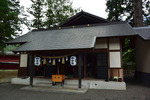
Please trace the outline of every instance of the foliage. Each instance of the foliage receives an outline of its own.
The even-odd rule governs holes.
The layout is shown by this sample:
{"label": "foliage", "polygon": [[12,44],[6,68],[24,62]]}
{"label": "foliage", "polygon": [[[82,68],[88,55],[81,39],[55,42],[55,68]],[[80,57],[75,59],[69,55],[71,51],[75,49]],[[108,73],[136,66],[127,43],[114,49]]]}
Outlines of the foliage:
{"label": "foliage", "polygon": [[125,45],[123,49],[123,56],[122,54],[123,60],[123,64],[125,69],[128,67],[127,63],[131,63],[131,67],[134,71],[136,65],[135,60],[136,56],[135,58],[135,48],[131,48],[130,45],[131,44],[130,40],[131,42],[130,38],[126,38],[125,41]]}
{"label": "foliage", "polygon": [[150,16],[146,16],[148,17],[144,18],[144,26],[146,26],[150,25]]}
{"label": "foliage", "polygon": [[73,15],[78,11],[77,9],[73,9],[72,6],[72,2],[71,2],[68,0],[31,0],[32,2],[32,4],[30,8],[28,8],[28,12],[35,18],[30,22],[30,27],[35,28],[33,29],[49,28],[57,26],[61,23],[63,22]]}
{"label": "foliage", "polygon": [[126,16],[129,20],[131,17],[132,14],[133,16],[133,2],[132,4],[133,0],[107,0],[106,6],[107,6],[106,12],[107,10],[108,14],[108,20],[115,21],[119,21],[124,19],[122,18]]}
{"label": "foliage", "polygon": [[72,6],[72,2],[71,2],[68,0],[46,0],[46,2],[47,10],[45,11],[46,15],[46,19],[45,24],[46,28],[54,27],[59,25],[59,24],[63,22],[76,13],[77,13],[78,9],[73,9]]}
{"label": "foliage", "polygon": [[30,8],[29,7],[27,11],[34,17],[33,21],[32,19],[29,25],[29,27],[31,27],[37,29],[43,28],[43,24],[44,26],[43,21],[43,16],[44,18],[43,13],[44,15],[43,10],[44,5],[43,0],[31,0],[32,4]]}
{"label": "foliage", "polygon": [[144,16],[144,25],[146,26],[150,25],[150,1],[148,0],[144,0],[143,2]]}
{"label": "foliage", "polygon": [[19,16],[21,13],[22,15],[23,9],[24,8],[19,5],[19,0],[0,0],[0,50],[4,51],[3,50],[3,49],[6,45],[6,41],[8,41],[8,40],[13,38],[17,36],[21,33],[21,24],[23,24],[23,23],[26,19],[25,17],[21,18]]}
{"label": "foliage", "polygon": [[[133,18],[134,14],[134,0],[107,0],[106,5],[107,6],[106,10],[108,13],[108,20],[114,21],[118,21],[125,20],[129,22],[131,26],[134,26]],[[146,18],[150,15],[150,1],[148,0],[141,0],[143,1],[142,3],[143,17]]]}
{"label": "foliage", "polygon": [[5,49],[4,47],[4,51],[11,51],[15,49],[21,45],[18,44],[16,45],[7,45]]}

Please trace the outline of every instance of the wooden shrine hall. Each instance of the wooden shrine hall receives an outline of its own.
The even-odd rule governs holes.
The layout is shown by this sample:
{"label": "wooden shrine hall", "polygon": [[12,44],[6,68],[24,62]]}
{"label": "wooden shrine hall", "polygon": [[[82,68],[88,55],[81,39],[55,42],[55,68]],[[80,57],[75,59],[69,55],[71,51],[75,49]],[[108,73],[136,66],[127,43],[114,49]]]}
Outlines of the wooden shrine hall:
{"label": "wooden shrine hall", "polygon": [[52,78],[53,75],[65,75],[65,79],[74,79],[78,80],[78,87],[81,88],[82,81],[83,77],[86,80],[99,79],[108,80],[106,81],[113,80],[118,80],[123,81],[123,74],[122,53],[122,49],[124,41],[126,37],[133,37],[136,35],[131,26],[126,22],[110,22],[102,18],[83,11],[81,11],[60,25],[56,28],[48,29],[34,30],[28,33],[13,40],[8,41],[7,44],[20,44],[22,45],[13,51],[15,53],[19,52],[20,56],[20,65],[18,69],[18,77],[23,77],[30,76],[30,85],[33,85],[33,77],[37,77],[40,76],[48,78]]}

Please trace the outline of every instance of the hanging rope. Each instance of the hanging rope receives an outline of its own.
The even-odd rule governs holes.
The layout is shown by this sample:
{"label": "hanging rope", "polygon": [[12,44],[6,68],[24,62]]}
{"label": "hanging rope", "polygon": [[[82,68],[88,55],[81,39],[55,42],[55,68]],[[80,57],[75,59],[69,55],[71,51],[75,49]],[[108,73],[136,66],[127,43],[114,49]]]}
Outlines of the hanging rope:
{"label": "hanging rope", "polygon": [[78,52],[73,52],[75,53],[71,53],[67,55],[57,56],[53,57],[55,56],[46,56],[36,55],[42,57],[45,59],[47,58],[52,59],[56,59],[68,57],[68,56],[76,54]]}

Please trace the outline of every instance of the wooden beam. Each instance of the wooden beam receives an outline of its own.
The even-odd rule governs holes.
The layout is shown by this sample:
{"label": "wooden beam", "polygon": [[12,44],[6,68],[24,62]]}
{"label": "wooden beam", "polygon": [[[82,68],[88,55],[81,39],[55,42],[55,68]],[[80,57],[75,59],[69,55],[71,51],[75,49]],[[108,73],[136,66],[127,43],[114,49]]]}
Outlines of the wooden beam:
{"label": "wooden beam", "polygon": [[107,38],[107,48],[108,52],[107,50],[108,58],[108,80],[110,79],[110,71],[112,70],[109,69],[110,67],[110,56],[109,51],[110,53],[109,48],[109,38]]}
{"label": "wooden beam", "polygon": [[86,80],[86,59],[87,61],[86,56],[86,52],[84,52],[84,77]]}
{"label": "wooden beam", "polygon": [[34,59],[33,54],[29,55],[31,56],[30,63],[31,63],[30,70],[30,86],[34,87],[33,86],[33,69],[34,61],[33,57]]}
{"label": "wooden beam", "polygon": [[81,74],[82,76],[81,71],[82,73],[81,68],[81,64],[82,60],[81,53],[79,53],[78,60],[78,75],[79,81],[78,88],[81,88],[81,83],[82,85],[81,80]]}

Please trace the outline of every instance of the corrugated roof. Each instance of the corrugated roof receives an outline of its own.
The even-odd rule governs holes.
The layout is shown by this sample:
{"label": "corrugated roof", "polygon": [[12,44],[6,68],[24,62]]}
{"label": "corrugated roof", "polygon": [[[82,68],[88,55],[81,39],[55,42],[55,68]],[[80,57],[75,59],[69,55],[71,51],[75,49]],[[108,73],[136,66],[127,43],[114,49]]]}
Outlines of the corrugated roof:
{"label": "corrugated roof", "polygon": [[28,42],[24,44],[15,50],[14,51],[28,51],[47,50],[53,50],[72,49],[80,49],[89,48],[93,48],[96,40],[96,37],[103,37],[122,36],[126,36],[135,35],[135,34],[131,27],[127,23],[123,22],[124,23],[113,23],[97,25],[88,27],[89,26],[84,27],[72,28],[68,28],[52,30],[34,31],[27,34],[16,39],[10,41],[7,43],[11,43],[26,42],[26,41]]}
{"label": "corrugated roof", "polygon": [[150,27],[136,27],[138,28],[134,28],[135,32],[141,37],[145,40],[150,40]]}

